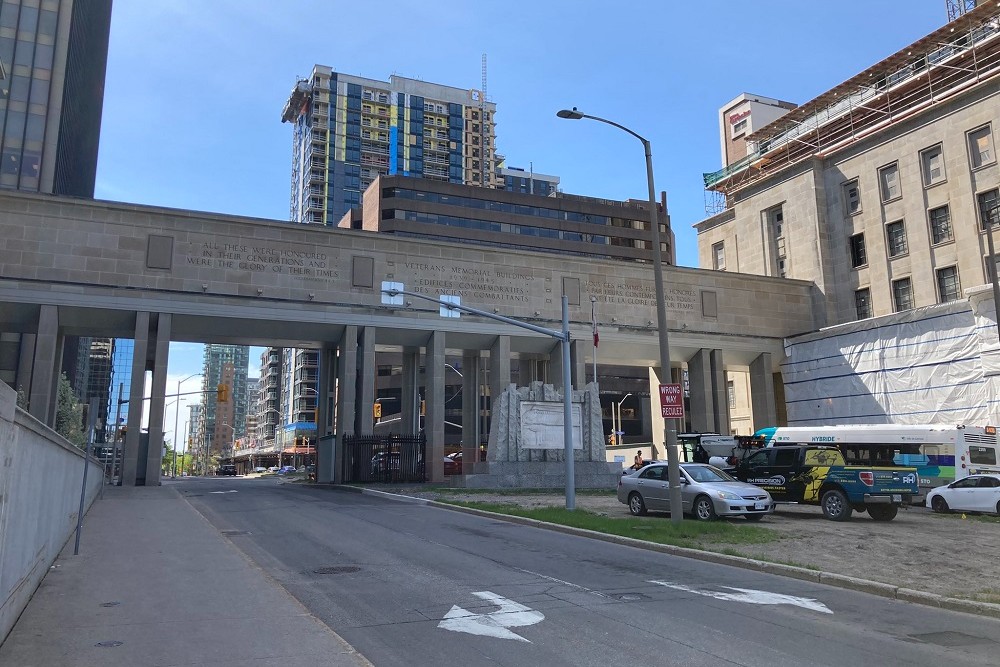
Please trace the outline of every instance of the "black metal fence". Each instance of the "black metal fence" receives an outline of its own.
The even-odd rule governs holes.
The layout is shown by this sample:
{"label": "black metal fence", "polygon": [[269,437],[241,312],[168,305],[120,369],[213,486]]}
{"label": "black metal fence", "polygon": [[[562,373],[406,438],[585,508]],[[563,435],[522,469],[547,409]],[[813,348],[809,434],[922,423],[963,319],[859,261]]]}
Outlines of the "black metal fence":
{"label": "black metal fence", "polygon": [[344,437],[343,455],[341,466],[344,483],[410,483],[425,482],[426,441],[423,435],[400,435],[392,434],[383,436],[373,435],[348,435]]}

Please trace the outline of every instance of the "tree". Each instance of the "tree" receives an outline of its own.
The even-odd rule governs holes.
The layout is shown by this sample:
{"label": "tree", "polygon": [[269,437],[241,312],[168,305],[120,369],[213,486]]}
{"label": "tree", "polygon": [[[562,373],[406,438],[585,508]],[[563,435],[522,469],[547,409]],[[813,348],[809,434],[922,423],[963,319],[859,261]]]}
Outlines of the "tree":
{"label": "tree", "polygon": [[78,447],[84,448],[86,444],[86,437],[83,426],[83,405],[77,401],[66,374],[62,373],[58,384],[57,407],[55,426],[56,432]]}

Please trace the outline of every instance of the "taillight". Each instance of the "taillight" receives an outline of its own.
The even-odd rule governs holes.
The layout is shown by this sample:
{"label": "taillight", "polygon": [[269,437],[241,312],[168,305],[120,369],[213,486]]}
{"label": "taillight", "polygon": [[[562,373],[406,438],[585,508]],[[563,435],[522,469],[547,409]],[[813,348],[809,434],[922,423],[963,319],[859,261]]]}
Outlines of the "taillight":
{"label": "taillight", "polygon": [[874,473],[871,471],[864,471],[859,473],[859,477],[862,483],[863,483],[867,486],[873,486],[874,482]]}

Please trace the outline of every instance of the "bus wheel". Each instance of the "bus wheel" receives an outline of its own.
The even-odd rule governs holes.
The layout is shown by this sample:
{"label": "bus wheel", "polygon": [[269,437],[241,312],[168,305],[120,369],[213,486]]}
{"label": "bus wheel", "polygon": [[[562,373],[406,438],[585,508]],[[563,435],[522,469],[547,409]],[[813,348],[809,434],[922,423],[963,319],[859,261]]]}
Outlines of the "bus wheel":
{"label": "bus wheel", "polygon": [[827,519],[835,521],[845,521],[849,520],[854,510],[849,503],[845,494],[841,491],[837,489],[831,489],[823,494],[821,500],[821,507],[824,515]]}
{"label": "bus wheel", "polygon": [[941,496],[935,496],[932,500],[931,504],[933,511],[940,513],[946,513],[950,511],[947,501]]}
{"label": "bus wheel", "polygon": [[898,509],[896,505],[888,504],[883,505],[871,505],[867,506],[868,513],[874,521],[890,521],[896,517],[898,512]]}

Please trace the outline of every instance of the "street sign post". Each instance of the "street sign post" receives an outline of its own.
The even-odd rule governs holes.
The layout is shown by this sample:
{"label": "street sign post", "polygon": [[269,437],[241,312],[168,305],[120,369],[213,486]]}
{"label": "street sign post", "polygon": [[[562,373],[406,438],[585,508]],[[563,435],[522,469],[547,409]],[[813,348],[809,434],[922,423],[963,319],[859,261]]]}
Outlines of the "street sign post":
{"label": "street sign post", "polygon": [[683,395],[680,384],[659,384],[659,393],[662,417],[666,419],[684,419]]}

